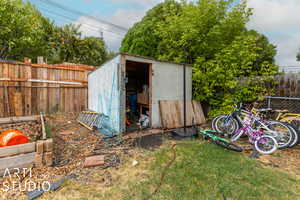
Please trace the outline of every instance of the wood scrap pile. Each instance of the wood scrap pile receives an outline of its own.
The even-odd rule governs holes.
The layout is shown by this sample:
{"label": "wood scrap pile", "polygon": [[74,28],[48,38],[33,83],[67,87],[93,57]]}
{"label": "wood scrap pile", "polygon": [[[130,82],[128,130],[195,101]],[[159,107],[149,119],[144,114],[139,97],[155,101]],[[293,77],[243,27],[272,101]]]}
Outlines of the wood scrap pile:
{"label": "wood scrap pile", "polygon": [[33,121],[29,122],[25,122],[6,124],[0,125],[0,132],[3,132],[7,130],[12,129],[18,130],[28,136],[31,140],[31,141],[35,141],[41,137],[41,125],[39,121]]}
{"label": "wood scrap pile", "polygon": [[42,130],[42,126],[40,121],[38,117],[32,116],[28,116],[26,117],[4,118],[1,118],[0,121],[0,133],[10,129],[15,129],[21,131],[21,132],[29,137],[31,141],[35,141],[39,139],[41,136]]}

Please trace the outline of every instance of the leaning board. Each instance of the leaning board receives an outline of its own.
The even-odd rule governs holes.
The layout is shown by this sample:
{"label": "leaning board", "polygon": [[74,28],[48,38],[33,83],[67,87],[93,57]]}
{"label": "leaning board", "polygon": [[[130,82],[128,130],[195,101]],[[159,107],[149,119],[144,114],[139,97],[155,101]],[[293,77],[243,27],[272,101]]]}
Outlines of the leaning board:
{"label": "leaning board", "polygon": [[[183,106],[184,108],[183,101],[179,100],[160,100],[159,103],[162,127],[167,129],[178,128],[183,127],[184,125]],[[198,125],[205,123],[205,119],[202,108],[200,102],[196,101],[187,101],[186,104],[186,124],[187,126]]]}

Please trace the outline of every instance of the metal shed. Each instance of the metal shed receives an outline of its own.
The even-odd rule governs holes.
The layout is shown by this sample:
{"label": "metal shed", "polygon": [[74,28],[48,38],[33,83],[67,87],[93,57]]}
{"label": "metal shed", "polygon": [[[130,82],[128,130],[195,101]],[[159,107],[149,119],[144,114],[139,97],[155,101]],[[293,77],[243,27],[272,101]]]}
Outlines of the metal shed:
{"label": "metal shed", "polygon": [[[148,111],[150,122],[152,128],[157,128],[161,127],[161,121],[159,105],[159,101],[164,100],[183,100],[184,98],[183,82],[184,78],[184,64],[160,61],[151,58],[121,53],[101,66],[97,69],[88,75],[88,105],[89,109],[105,115],[108,119],[110,128],[114,130],[117,133],[121,133],[126,131],[126,119],[129,101],[128,97],[137,93],[137,112],[141,114]],[[186,64],[186,100],[188,101],[192,100],[192,67]]]}

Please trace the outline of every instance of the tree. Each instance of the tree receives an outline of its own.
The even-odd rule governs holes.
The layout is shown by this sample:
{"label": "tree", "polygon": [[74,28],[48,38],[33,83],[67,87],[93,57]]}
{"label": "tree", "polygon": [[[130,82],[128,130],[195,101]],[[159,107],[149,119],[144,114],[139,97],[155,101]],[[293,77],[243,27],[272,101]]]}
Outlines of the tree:
{"label": "tree", "polygon": [[12,59],[19,60],[26,56],[28,57],[47,56],[51,50],[51,48],[48,44],[47,38],[51,33],[53,28],[53,24],[46,18],[41,15],[30,3],[23,3],[22,0],[1,0],[0,3],[0,58],[8,59]]}
{"label": "tree", "polygon": [[299,52],[298,51],[296,58],[297,56],[297,61],[300,61],[300,49]]}
{"label": "tree", "polygon": [[148,56],[157,58],[160,54],[160,49],[159,45],[161,41],[160,34],[156,32],[159,24],[163,24],[166,20],[167,16],[179,14],[181,11],[181,4],[176,2],[175,0],[167,0],[164,2],[159,4],[152,9],[147,12],[145,17],[143,18],[141,22],[136,23],[128,32],[122,42],[122,47],[121,45],[120,51],[139,55]]}
{"label": "tree", "polygon": [[57,27],[54,36],[54,51],[52,59],[50,61],[53,63],[59,63],[63,62],[78,63],[98,66],[105,62],[107,58],[107,54],[108,54],[106,50],[105,43],[102,38],[96,37],[83,37],[79,30],[80,26],[76,26],[72,24],[69,24],[61,27]]}
{"label": "tree", "polygon": [[[246,77],[253,80],[253,77],[272,75],[277,72],[277,66],[274,65],[274,57],[276,54],[276,47],[270,43],[266,37],[253,30],[247,30],[246,25],[252,12],[247,6],[246,1],[228,0],[200,0],[194,3],[187,3],[185,0],[180,3],[175,3],[172,1],[166,1],[148,12],[146,16],[143,20],[131,28],[123,41],[121,50],[128,50],[139,55],[149,56],[153,56],[161,60],[189,63],[193,65],[193,94],[195,99],[206,101],[212,106],[212,114],[226,110],[235,99],[242,101],[248,99],[253,99],[261,95],[264,91],[262,87],[252,82],[242,88],[238,87],[238,79],[242,79]],[[169,12],[158,11],[164,17],[158,18],[149,14],[156,11],[161,7],[165,7],[171,3],[175,5],[177,9],[169,9]],[[151,34],[155,39],[149,37],[149,29],[140,27],[146,27],[150,24],[155,28],[151,30]],[[148,41],[152,41],[140,44],[136,41]],[[155,50],[154,52],[149,52],[149,46]],[[132,36],[140,36],[137,38]],[[146,44],[144,48],[142,44]]]}
{"label": "tree", "polygon": [[37,9],[29,3],[25,3],[21,0],[0,0],[0,58],[16,60],[21,60],[25,57],[29,57],[35,59],[39,56],[45,56],[50,63],[56,63],[67,62],[80,63],[90,65],[101,65],[107,58],[107,54],[105,44],[102,38],[92,37],[82,37],[79,27],[71,24],[60,27],[57,26],[47,18],[43,17]]}

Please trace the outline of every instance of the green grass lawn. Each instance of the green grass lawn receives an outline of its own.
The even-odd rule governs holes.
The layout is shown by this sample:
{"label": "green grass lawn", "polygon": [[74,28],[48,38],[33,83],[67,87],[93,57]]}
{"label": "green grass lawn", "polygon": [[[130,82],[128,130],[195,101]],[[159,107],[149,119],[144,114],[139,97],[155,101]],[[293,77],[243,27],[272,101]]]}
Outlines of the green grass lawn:
{"label": "green grass lawn", "polygon": [[[177,200],[214,199],[255,200],[272,199],[293,200],[300,199],[300,180],[293,176],[276,169],[264,166],[240,153],[231,152],[209,143],[200,144],[199,141],[188,141],[177,143],[176,151],[177,157],[175,161],[168,171],[163,184],[158,192],[149,199],[157,199],[164,200],[168,199]],[[159,182],[161,173],[166,165],[172,157],[171,149],[165,147],[155,153],[155,160],[150,166],[151,172],[146,180],[142,181],[135,180],[134,182],[129,183],[129,189],[123,190],[124,199],[148,199],[156,186]]]}
{"label": "green grass lawn", "polygon": [[[178,141],[176,148],[177,157],[175,161],[169,169],[162,185],[158,192],[153,197],[151,195],[159,182],[162,173],[167,165],[173,157],[170,141],[161,148],[154,152],[140,150],[136,150],[136,153],[121,157],[122,163],[118,168],[112,168],[107,170],[95,169],[95,172],[87,176],[83,175],[83,180],[77,180],[69,181],[61,190],[43,195],[41,199],[48,200],[68,200],[72,199],[89,200],[123,200],[199,200],[219,200],[217,199],[237,200],[300,200],[300,179],[277,168],[266,167],[258,161],[248,158],[245,154],[229,151],[210,143],[194,140],[196,141]],[[104,184],[103,179],[111,180],[111,185]],[[138,160],[139,164],[132,167],[132,160]],[[107,172],[111,173],[111,177],[102,176]],[[87,177],[91,182],[84,181]]]}

